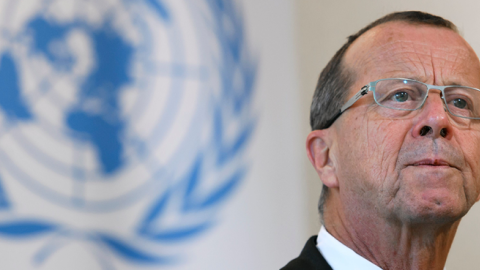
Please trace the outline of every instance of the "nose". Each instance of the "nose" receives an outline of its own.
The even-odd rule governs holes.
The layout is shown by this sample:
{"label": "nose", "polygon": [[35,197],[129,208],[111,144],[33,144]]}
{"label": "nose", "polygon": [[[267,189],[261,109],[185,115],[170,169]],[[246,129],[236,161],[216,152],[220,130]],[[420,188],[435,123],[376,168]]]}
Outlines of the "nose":
{"label": "nose", "polygon": [[414,124],[413,133],[413,137],[426,137],[434,139],[442,137],[449,139],[452,135],[452,128],[449,117],[447,112],[440,92],[430,92],[426,101],[422,108],[420,110],[422,111],[415,117]]}

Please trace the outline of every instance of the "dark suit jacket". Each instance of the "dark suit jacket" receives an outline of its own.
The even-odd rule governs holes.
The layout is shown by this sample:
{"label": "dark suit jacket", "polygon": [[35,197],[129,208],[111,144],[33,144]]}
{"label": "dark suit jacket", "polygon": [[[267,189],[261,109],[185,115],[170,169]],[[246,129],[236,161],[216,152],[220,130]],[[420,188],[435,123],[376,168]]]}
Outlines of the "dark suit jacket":
{"label": "dark suit jacket", "polygon": [[316,242],[317,236],[312,236],[307,242],[301,253],[299,257],[289,262],[285,267],[281,268],[281,270],[333,270],[331,268],[318,250],[316,246]]}

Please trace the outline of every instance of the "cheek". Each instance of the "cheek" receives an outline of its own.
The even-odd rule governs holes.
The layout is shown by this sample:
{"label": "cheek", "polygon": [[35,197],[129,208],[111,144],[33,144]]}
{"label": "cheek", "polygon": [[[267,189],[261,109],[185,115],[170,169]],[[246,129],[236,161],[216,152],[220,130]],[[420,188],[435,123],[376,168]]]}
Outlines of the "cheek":
{"label": "cheek", "polygon": [[466,161],[471,169],[473,170],[471,171],[478,171],[480,162],[480,146],[478,142],[480,139],[480,137],[476,136],[471,136],[466,135],[468,136],[463,136],[459,141],[460,146],[464,153]]}
{"label": "cheek", "polygon": [[395,183],[396,175],[396,164],[399,151],[402,145],[408,129],[402,121],[394,120],[379,120],[370,118],[356,123],[352,123],[350,131],[348,135],[344,137],[345,139],[339,142],[340,150],[342,157],[339,161],[340,168],[343,178],[350,182],[347,188],[358,191],[359,188],[362,193],[374,192],[375,196],[384,193],[381,189],[386,188],[385,192],[390,193],[389,191]]}
{"label": "cheek", "polygon": [[396,165],[398,157],[398,154],[404,142],[408,129],[402,121],[384,120],[382,121],[372,121],[368,122],[366,134],[368,134],[367,141],[367,147],[364,151],[366,154],[366,159],[370,161],[369,167],[373,170],[369,173],[373,177],[380,178],[380,181],[383,181],[390,177],[392,174],[396,174]]}
{"label": "cheek", "polygon": [[467,175],[467,179],[471,178],[474,183],[466,183],[466,185],[474,185],[466,188],[472,189],[476,191],[476,193],[471,195],[476,197],[480,192],[480,131],[467,134],[462,134],[462,137],[458,141],[460,147],[463,151],[465,159],[466,164],[469,170],[467,170],[471,173],[471,177]]}

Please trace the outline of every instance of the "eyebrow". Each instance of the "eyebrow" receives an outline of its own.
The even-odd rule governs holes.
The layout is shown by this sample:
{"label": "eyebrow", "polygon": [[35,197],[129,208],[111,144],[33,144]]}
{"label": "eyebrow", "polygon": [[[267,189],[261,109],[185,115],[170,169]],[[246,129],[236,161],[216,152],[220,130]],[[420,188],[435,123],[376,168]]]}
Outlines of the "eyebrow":
{"label": "eyebrow", "polygon": [[[406,76],[398,75],[400,76],[396,78],[402,78],[415,80],[420,82],[424,82],[425,83],[424,77],[414,76]],[[451,81],[451,82],[444,85],[459,86],[467,86],[471,87],[471,86],[460,83],[459,83],[456,81]]]}
{"label": "eyebrow", "polygon": [[421,82],[425,82],[424,77],[412,76],[406,75],[405,73],[405,75],[401,73],[400,74],[395,76],[391,76],[390,78],[402,78],[406,79],[415,80]]}

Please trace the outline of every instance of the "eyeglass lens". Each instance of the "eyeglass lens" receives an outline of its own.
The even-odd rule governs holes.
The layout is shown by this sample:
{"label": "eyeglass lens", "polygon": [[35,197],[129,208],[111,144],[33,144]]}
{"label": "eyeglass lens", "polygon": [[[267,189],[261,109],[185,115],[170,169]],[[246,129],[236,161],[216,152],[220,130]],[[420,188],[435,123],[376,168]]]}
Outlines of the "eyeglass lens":
{"label": "eyeglass lens", "polygon": [[[393,109],[408,111],[419,109],[423,104],[428,91],[428,86],[422,83],[413,80],[399,79],[390,79],[386,80],[379,80],[374,87],[375,101],[381,106]],[[454,115],[465,118],[480,118],[480,91],[472,88],[460,86],[453,86],[444,88],[444,99],[447,105],[449,112]]]}

